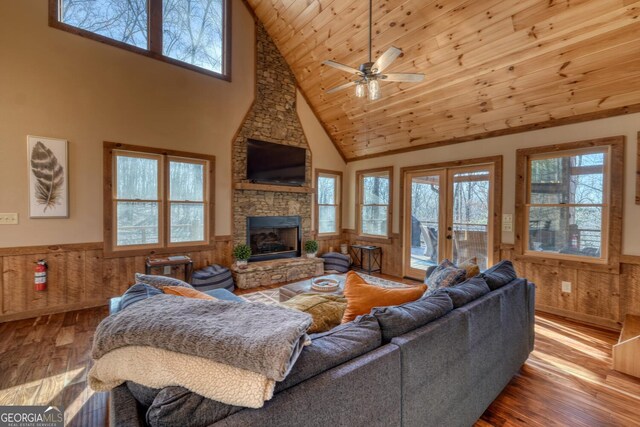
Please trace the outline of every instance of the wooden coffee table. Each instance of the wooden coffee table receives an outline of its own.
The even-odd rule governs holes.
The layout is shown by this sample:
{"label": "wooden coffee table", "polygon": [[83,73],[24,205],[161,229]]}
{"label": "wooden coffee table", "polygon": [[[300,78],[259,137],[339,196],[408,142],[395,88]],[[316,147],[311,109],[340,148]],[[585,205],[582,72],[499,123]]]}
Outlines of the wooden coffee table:
{"label": "wooden coffee table", "polygon": [[[285,285],[279,288],[279,301],[282,302],[286,301],[297,295],[304,293],[324,294],[331,295],[343,295],[344,284],[346,277],[345,275],[326,275],[320,277],[337,280],[340,284],[339,290],[332,292],[326,292],[316,291],[311,288],[311,279],[306,280]],[[313,279],[318,279],[319,277],[314,277]]]}

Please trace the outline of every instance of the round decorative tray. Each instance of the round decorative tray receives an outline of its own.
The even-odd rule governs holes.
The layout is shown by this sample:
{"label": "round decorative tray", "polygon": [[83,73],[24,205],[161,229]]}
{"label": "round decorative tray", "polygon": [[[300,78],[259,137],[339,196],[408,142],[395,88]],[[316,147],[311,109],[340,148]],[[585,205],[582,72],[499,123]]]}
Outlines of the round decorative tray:
{"label": "round decorative tray", "polygon": [[334,279],[324,278],[315,278],[317,279],[312,279],[311,284],[311,289],[315,291],[322,292],[334,292],[338,290],[340,286],[340,282]]}

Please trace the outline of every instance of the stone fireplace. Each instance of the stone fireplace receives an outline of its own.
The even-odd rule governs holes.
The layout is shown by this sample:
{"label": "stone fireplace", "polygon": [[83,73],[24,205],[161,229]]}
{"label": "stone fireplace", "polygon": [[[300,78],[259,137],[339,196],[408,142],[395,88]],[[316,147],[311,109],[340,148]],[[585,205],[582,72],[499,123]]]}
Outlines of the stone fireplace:
{"label": "stone fireplace", "polygon": [[247,217],[247,244],[252,248],[252,256],[250,261],[270,260],[274,259],[299,257],[301,254],[301,242],[300,217],[296,216],[268,216],[264,217]]}
{"label": "stone fireplace", "polygon": [[[256,91],[255,100],[238,131],[232,145],[233,173],[234,190],[233,195],[233,236],[234,244],[247,243],[258,253],[256,257],[252,257],[252,261],[271,258],[261,258],[261,251],[268,246],[264,243],[265,238],[272,240],[279,240],[269,233],[278,234],[273,231],[259,232],[254,243],[249,233],[249,218],[258,217],[298,217],[298,239],[295,246],[291,244],[290,237],[280,235],[281,242],[269,242],[275,245],[294,247],[295,249],[285,251],[299,258],[301,243],[311,238],[312,192],[312,174],[311,153],[297,113],[296,104],[296,80],[288,65],[262,25],[256,23]],[[307,149],[305,165],[305,183],[303,187],[289,188],[274,185],[255,186],[247,178],[247,139],[252,139],[299,147]],[[256,244],[259,237],[263,243],[260,250]]]}

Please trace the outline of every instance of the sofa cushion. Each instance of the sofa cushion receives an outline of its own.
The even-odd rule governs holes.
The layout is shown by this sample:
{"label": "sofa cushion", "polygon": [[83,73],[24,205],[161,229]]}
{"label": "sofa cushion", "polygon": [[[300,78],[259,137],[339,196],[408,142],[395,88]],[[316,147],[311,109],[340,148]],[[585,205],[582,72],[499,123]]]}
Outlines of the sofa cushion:
{"label": "sofa cushion", "polygon": [[137,273],[136,272],[135,277],[136,283],[141,283],[161,289],[165,286],[183,286],[188,288],[192,288],[191,285],[181,280],[171,277],[156,275],[149,275]]}
{"label": "sofa cushion", "polygon": [[162,389],[153,388],[142,385],[131,381],[128,381],[125,383],[128,389],[138,402],[140,402],[144,407],[148,407],[152,405],[154,400],[158,394]]}
{"label": "sofa cushion", "polygon": [[312,316],[313,322],[307,333],[318,333],[327,331],[339,325],[344,314],[347,304],[346,298],[338,295],[325,295],[319,294],[308,293],[298,295],[280,304],[287,307],[308,313]]}
{"label": "sofa cushion", "polygon": [[161,291],[166,294],[171,295],[179,296],[189,298],[209,300],[217,300],[212,296],[207,294],[191,288],[187,288],[183,286],[164,286]]}
{"label": "sofa cushion", "polygon": [[288,376],[282,382],[276,383],[275,393],[282,391],[318,374],[373,350],[381,345],[381,330],[377,321],[372,315],[365,315],[357,318],[351,322],[340,325],[326,332],[310,335],[312,344],[304,348]]}
{"label": "sofa cushion", "polygon": [[442,290],[438,290],[427,296],[416,301],[411,302],[396,306],[375,308],[371,314],[376,318],[381,328],[383,342],[388,342],[395,337],[399,336],[425,325],[434,320],[452,311],[454,307],[451,299],[448,294]]}
{"label": "sofa cushion", "polygon": [[[312,344],[304,349],[289,374],[284,381],[276,383],[274,394],[281,392],[321,373],[378,348],[381,344],[381,334],[379,325],[374,317],[369,315],[359,317],[353,321],[339,326],[325,333],[311,335]],[[147,413],[147,422],[152,426],[164,426],[177,425],[192,426],[209,425],[245,408],[225,404],[208,399],[181,387],[166,387],[159,392],[155,398]],[[153,388],[146,393],[154,393]]]}
{"label": "sofa cushion", "polygon": [[472,277],[472,278],[452,287],[444,288],[440,291],[447,293],[450,298],[451,298],[454,308],[458,308],[472,301],[473,301],[490,292],[490,289],[485,280],[481,277]]}
{"label": "sofa cushion", "polygon": [[233,278],[231,272],[228,268],[215,264],[214,264],[193,272],[191,280],[191,285],[196,289],[203,292],[215,289],[226,289],[233,293],[235,288]]}
{"label": "sofa cushion", "polygon": [[125,292],[119,300],[119,306],[117,311],[122,310],[136,303],[144,300],[152,296],[162,294],[162,291],[154,287],[140,283],[136,283],[128,289]]}
{"label": "sofa cushion", "polygon": [[511,261],[507,260],[503,260],[483,272],[480,276],[484,279],[491,290],[493,291],[509,283],[517,278],[517,274]]}
{"label": "sofa cushion", "polygon": [[225,289],[215,289],[209,290],[204,292],[204,293],[213,297],[219,300],[238,302],[242,303],[246,303],[248,301]]}
{"label": "sofa cushion", "polygon": [[425,279],[424,283],[427,285],[429,291],[433,291],[440,288],[456,285],[464,280],[466,276],[466,270],[457,267],[447,259],[445,259]]}
{"label": "sofa cushion", "polygon": [[424,293],[426,289],[425,285],[405,288],[385,288],[368,284],[364,279],[355,272],[351,271],[347,273],[344,288],[344,295],[347,299],[347,306],[341,323],[349,322],[359,315],[368,314],[372,308],[386,306],[402,304],[406,302],[413,301],[421,297]]}
{"label": "sofa cushion", "polygon": [[344,273],[348,271],[350,266],[350,256],[335,252],[329,252],[322,255],[321,258],[324,259],[324,267],[325,271],[329,270],[334,271],[341,273]]}
{"label": "sofa cushion", "polygon": [[147,411],[146,418],[147,423],[153,427],[180,426],[191,427],[207,426],[245,408],[226,404],[206,398],[185,388],[177,386],[171,386],[161,389]]}

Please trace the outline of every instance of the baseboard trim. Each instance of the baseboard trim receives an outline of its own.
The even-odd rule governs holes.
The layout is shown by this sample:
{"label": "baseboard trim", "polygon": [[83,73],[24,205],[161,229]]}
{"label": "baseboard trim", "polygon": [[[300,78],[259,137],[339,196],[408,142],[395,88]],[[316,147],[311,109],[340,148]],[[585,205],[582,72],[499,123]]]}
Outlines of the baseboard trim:
{"label": "baseboard trim", "polygon": [[548,313],[559,316],[582,323],[599,327],[618,332],[620,331],[622,327],[621,323],[613,320],[585,314],[570,311],[549,306],[540,305],[536,305],[535,310],[541,312]]}
{"label": "baseboard trim", "polygon": [[64,313],[72,311],[80,310],[104,306],[108,306],[108,300],[94,300],[80,303],[71,304],[26,311],[23,312],[0,315],[0,323],[11,321],[29,319],[44,316]]}

